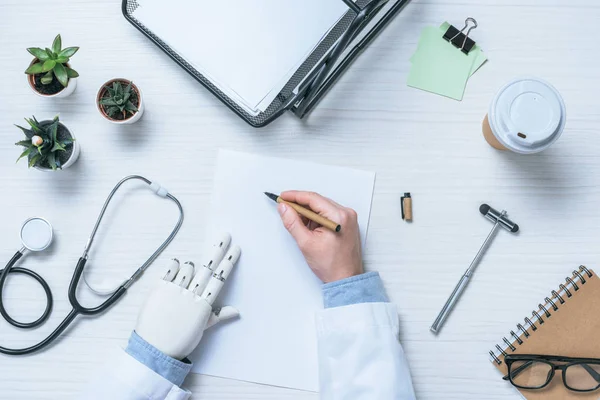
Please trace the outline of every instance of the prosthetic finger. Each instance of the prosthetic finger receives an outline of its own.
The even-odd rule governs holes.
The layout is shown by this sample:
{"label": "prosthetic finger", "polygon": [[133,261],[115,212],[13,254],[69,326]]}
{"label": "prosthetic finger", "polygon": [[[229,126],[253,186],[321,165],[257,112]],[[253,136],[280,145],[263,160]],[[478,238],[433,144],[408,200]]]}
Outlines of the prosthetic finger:
{"label": "prosthetic finger", "polygon": [[164,281],[170,282],[174,279],[177,274],[179,270],[180,266],[179,260],[176,258],[174,258],[169,261],[167,272],[163,278]]}
{"label": "prosthetic finger", "polygon": [[194,264],[191,262],[185,262],[181,267],[174,280],[173,281],[174,284],[187,289],[188,286],[194,275]]}
{"label": "prosthetic finger", "polygon": [[212,247],[206,259],[198,269],[194,278],[189,286],[189,290],[193,291],[195,294],[200,295],[204,290],[213,273],[214,268],[220,263],[231,241],[231,237],[228,233],[224,233]]}
{"label": "prosthetic finger", "polygon": [[206,300],[208,304],[212,305],[218,296],[225,282],[241,254],[241,249],[237,246],[233,246],[214,272],[202,294],[201,297]]}
{"label": "prosthetic finger", "polygon": [[220,322],[230,319],[238,317],[240,315],[239,311],[235,308],[230,306],[226,306],[219,309],[214,309],[208,321],[205,330],[215,325]]}

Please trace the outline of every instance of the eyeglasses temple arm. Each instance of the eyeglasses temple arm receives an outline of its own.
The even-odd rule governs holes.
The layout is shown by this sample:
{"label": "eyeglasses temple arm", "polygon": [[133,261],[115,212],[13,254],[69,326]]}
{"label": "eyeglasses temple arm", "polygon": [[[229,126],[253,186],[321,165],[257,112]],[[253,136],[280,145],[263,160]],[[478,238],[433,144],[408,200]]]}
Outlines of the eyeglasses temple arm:
{"label": "eyeglasses temple arm", "polygon": [[[527,361],[527,362],[510,372],[513,378],[517,376],[522,372],[529,367],[530,367],[533,362],[534,361]],[[507,374],[501,379],[505,380],[509,380],[509,375]]]}
{"label": "eyeglasses temple arm", "polygon": [[600,374],[588,365],[586,364],[581,364],[584,369],[598,382],[600,383]]}

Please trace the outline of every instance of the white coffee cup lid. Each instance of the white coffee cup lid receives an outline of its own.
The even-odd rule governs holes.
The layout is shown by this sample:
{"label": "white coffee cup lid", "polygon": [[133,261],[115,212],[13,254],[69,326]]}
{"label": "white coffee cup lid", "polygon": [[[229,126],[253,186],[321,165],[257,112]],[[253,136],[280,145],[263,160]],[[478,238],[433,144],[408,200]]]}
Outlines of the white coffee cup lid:
{"label": "white coffee cup lid", "polygon": [[563,100],[558,91],[550,84],[540,79],[527,77],[513,80],[507,84],[499,91],[490,105],[489,116],[489,122],[494,134],[503,145],[513,151],[526,154],[534,153],[544,150],[555,142],[563,131],[566,121],[566,108]]}

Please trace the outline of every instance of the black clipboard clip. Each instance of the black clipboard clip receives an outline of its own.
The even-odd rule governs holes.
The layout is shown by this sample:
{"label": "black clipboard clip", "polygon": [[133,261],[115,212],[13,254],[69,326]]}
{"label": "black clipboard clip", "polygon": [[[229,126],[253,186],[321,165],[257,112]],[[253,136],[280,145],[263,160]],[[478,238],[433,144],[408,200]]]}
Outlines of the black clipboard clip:
{"label": "black clipboard clip", "polygon": [[[477,22],[473,17],[468,17],[465,21],[465,26],[459,31],[455,26],[451,25],[443,36],[443,38],[451,43],[465,54],[468,55],[475,45],[477,43],[469,37],[470,32],[478,26]],[[470,22],[473,25],[469,26]],[[466,33],[463,32],[466,30]]]}

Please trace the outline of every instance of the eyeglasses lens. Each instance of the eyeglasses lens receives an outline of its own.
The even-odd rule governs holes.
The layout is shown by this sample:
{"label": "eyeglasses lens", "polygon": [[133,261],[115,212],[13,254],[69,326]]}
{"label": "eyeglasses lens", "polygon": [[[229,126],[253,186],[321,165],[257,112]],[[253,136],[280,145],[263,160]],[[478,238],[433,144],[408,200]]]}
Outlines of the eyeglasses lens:
{"label": "eyeglasses lens", "polygon": [[585,391],[598,389],[600,386],[600,364],[588,363],[583,363],[579,364],[571,365],[566,369],[566,385],[573,389]]}
{"label": "eyeglasses lens", "polygon": [[545,385],[549,380],[553,370],[552,366],[544,362],[520,360],[512,363],[510,373],[511,382],[519,387],[535,389]]}

